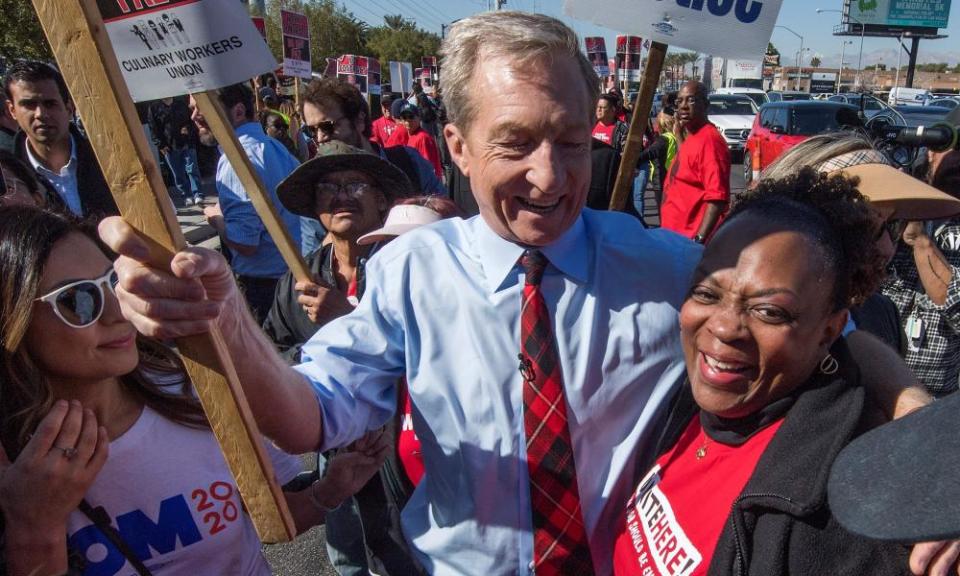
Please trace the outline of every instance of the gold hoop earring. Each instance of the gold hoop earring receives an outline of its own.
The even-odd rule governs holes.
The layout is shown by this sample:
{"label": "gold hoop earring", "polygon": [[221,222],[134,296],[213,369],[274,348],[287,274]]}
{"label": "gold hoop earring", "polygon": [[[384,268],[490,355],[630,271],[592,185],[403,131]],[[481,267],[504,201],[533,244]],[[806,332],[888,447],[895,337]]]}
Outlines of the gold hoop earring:
{"label": "gold hoop earring", "polygon": [[833,375],[838,371],[839,367],[839,362],[828,352],[824,358],[821,361],[819,366],[820,372],[826,375]]}

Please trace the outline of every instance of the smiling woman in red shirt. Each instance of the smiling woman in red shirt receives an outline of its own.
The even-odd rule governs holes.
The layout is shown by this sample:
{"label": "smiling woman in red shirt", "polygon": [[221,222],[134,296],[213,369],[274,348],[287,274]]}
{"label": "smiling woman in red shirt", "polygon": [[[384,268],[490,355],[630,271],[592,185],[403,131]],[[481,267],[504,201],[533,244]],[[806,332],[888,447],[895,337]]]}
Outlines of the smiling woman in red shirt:
{"label": "smiling woman in red shirt", "polygon": [[780,181],[765,181],[744,195],[704,251],[689,294],[680,311],[681,340],[688,378],[671,409],[655,463],[643,477],[624,511],[614,553],[615,575],[671,576],[752,574],[805,576],[909,574],[906,549],[895,544],[867,540],[844,530],[833,518],[825,495],[829,470],[840,449],[868,428],[874,416],[846,359],[846,345],[840,336],[850,308],[874,292],[885,273],[876,238],[882,220],[845,176],[827,177],[807,168],[798,175]]}

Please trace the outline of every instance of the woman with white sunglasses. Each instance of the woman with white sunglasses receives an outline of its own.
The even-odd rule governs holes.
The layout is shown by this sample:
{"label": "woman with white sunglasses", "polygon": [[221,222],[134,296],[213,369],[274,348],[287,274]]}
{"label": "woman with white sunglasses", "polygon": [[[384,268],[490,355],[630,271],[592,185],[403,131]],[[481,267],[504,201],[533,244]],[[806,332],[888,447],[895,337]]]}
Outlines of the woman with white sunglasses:
{"label": "woman with white sunglasses", "polygon": [[[133,326],[122,317],[113,289],[118,279],[94,232],[69,216],[21,206],[0,208],[0,518],[0,574],[270,574],[259,542],[211,431],[177,356],[161,343],[139,337]],[[359,489],[380,466],[390,444],[373,437],[362,440],[325,478],[287,496],[300,531],[322,521],[326,512]],[[267,446],[281,484],[291,481],[301,469],[300,460]]]}

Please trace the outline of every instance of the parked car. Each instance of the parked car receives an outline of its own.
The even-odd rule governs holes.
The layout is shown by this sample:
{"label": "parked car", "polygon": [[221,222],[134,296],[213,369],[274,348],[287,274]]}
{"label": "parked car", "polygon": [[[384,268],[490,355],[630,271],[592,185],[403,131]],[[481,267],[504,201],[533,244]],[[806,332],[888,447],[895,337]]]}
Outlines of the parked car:
{"label": "parked car", "polygon": [[792,101],[796,101],[800,100],[803,101],[812,99],[811,94],[805,92],[795,91],[771,91],[767,93],[770,102]]}
{"label": "parked car", "polygon": [[731,160],[735,163],[742,158],[744,145],[758,110],[757,105],[748,96],[729,94],[716,94],[709,95],[708,117],[709,121],[716,126],[726,143],[731,156]]}
{"label": "parked car", "polygon": [[761,170],[765,168],[788,149],[813,135],[836,130],[846,127],[861,125],[857,107],[846,103],[826,101],[787,101],[767,104],[762,107],[756,117],[746,143],[743,161],[744,177],[748,184],[752,179],[752,165],[755,157]]}
{"label": "parked car", "polygon": [[728,87],[730,88],[720,88],[715,91],[714,94],[729,94],[746,96],[753,100],[758,107],[769,102],[769,98],[767,97],[767,93],[762,90],[754,88]]}
{"label": "parked car", "polygon": [[938,106],[923,106],[915,105],[913,106],[896,106],[874,117],[875,118],[881,117],[886,119],[888,123],[898,125],[904,125],[914,127],[922,125],[929,126],[943,121],[952,109]]}
{"label": "parked car", "polygon": [[954,98],[937,98],[929,101],[927,104],[929,106],[941,107],[946,108],[951,110],[960,106],[960,99]]}
{"label": "parked car", "polygon": [[861,101],[863,111],[866,119],[870,119],[875,115],[890,108],[886,103],[869,94],[859,93],[843,93],[833,95],[829,97],[828,101],[841,102],[851,104],[861,110]]}
{"label": "parked car", "polygon": [[888,102],[891,106],[908,105],[923,105],[933,98],[929,90],[915,88],[899,87],[895,87],[891,89],[888,98]]}

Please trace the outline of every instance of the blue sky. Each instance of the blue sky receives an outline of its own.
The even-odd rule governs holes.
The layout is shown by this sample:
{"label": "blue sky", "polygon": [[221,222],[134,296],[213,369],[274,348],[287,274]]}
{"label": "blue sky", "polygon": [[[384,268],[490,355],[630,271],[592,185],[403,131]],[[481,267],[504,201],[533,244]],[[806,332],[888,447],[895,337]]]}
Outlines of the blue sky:
{"label": "blue sky", "polygon": [[[487,0],[338,0],[359,18],[373,25],[380,25],[384,14],[401,14],[416,21],[422,28],[439,33],[442,24],[488,9]],[[832,36],[832,27],[839,23],[840,13],[816,14],[816,9],[840,9],[842,0],[784,0],[778,19],[778,24],[785,24],[804,37],[804,48],[811,48],[804,60],[815,54],[820,56],[824,66],[839,66],[842,38]],[[951,5],[950,26],[944,31],[950,37],[939,40],[920,41],[919,62],[947,62],[954,64],[960,62],[960,14],[957,7],[960,0],[952,0]],[[505,8],[546,13],[560,18],[569,24],[582,36],[605,36],[608,48],[612,47],[617,31],[595,26],[589,23],[570,19],[562,14],[563,0],[507,0]],[[863,66],[879,61],[895,67],[897,58],[897,39],[867,37],[863,44]],[[779,50],[785,64],[793,62],[800,43],[798,38],[786,30],[775,28],[771,40]],[[860,46],[860,37],[852,37],[853,44],[847,46],[844,60],[847,66],[855,67]],[[904,52],[902,64],[908,63]]]}

